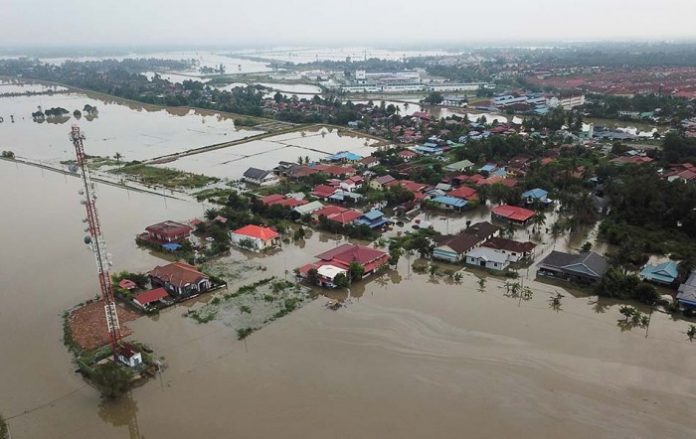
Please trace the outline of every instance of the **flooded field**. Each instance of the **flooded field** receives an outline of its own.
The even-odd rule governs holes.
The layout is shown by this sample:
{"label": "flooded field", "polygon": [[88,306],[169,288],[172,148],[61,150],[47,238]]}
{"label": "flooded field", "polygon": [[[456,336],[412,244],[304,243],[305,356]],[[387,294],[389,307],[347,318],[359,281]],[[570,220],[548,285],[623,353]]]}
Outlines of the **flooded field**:
{"label": "flooded field", "polygon": [[48,85],[37,83],[0,79],[0,96],[11,94],[34,93],[46,93],[50,92],[63,91],[68,90],[64,87],[55,85]]}
{"label": "flooded field", "polygon": [[297,162],[299,157],[308,157],[312,160],[318,160],[340,151],[348,150],[364,156],[370,155],[374,150],[373,146],[379,142],[369,139],[340,133],[335,129],[322,128],[318,130],[294,132],[252,141],[200,154],[183,157],[176,160],[159,166],[167,167],[195,173],[200,173],[219,178],[238,179],[250,167],[255,167],[263,169],[271,169],[276,166],[279,161]]}
{"label": "flooded field", "polygon": [[[11,150],[19,157],[56,163],[62,160],[72,159],[74,154],[67,135],[71,124],[78,123],[88,137],[90,155],[111,156],[119,152],[125,160],[141,160],[221,142],[244,138],[259,133],[255,131],[236,129],[233,119],[214,112],[181,108],[167,108],[145,105],[113,99],[107,100],[80,93],[69,94],[11,97],[0,98],[0,116],[6,121],[0,125],[0,150]],[[63,107],[69,111],[69,115],[63,118],[49,119],[39,123],[32,119],[31,113],[36,111],[39,107],[45,110],[52,107]],[[97,107],[99,113],[97,118],[82,117],[77,120],[72,114],[74,110],[81,110],[87,104]],[[15,123],[10,123],[10,115],[14,115]]]}
{"label": "flooded field", "polygon": [[[137,339],[150,344],[169,366],[158,379],[148,382],[117,403],[100,402],[98,393],[73,372],[69,354],[61,343],[61,314],[64,309],[93,296],[97,289],[92,256],[82,243],[82,212],[76,192],[80,182],[75,178],[0,161],[0,184],[18,188],[3,197],[5,213],[0,220],[2,242],[9,251],[0,252],[0,331],[14,336],[0,338],[4,364],[0,371],[0,410],[9,420],[13,439],[71,437],[132,438],[217,437],[266,438],[276,436],[299,438],[354,437],[414,438],[509,437],[624,438],[645,437],[688,438],[696,428],[692,412],[696,399],[693,347],[684,334],[688,323],[654,312],[648,329],[620,330],[618,304],[533,281],[533,269],[525,283],[535,291],[532,300],[520,303],[503,295],[503,279],[488,277],[483,287],[478,283],[482,273],[465,268],[461,282],[415,273],[409,268],[416,256],[403,256],[397,269],[338,293],[347,298],[347,307],[336,312],[327,310],[321,297],[239,342],[234,332],[219,321],[201,325],[182,315],[209,298],[172,307],[158,316],[127,323]],[[100,214],[116,269],[145,270],[161,260],[135,247],[132,237],[146,225],[167,218],[183,220],[203,213],[205,206],[98,185]],[[314,232],[306,241],[284,245],[283,251],[264,257],[234,251],[219,263],[246,267],[230,283],[230,289],[270,276],[285,278],[294,267],[313,260],[313,255],[339,244],[334,236]],[[565,293],[560,310],[551,309],[547,300],[556,290]]]}

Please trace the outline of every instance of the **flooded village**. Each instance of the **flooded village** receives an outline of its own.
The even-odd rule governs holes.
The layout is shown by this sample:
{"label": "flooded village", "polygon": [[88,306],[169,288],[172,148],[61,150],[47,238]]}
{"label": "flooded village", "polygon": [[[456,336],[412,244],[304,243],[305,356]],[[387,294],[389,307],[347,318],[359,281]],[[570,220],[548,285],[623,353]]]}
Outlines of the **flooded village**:
{"label": "flooded village", "polygon": [[[613,119],[613,125],[592,118],[586,104],[559,92],[505,91],[488,82],[448,84],[461,99],[448,95],[447,83],[414,86],[412,74],[372,76],[360,70],[331,77],[343,90],[338,98],[325,81],[288,80],[315,75],[333,59],[309,59],[311,73],[284,73],[282,80],[269,77],[282,50],[248,54],[206,54],[204,65],[142,72],[157,99],[128,98],[43,79],[4,79],[0,86],[0,182],[3,188],[0,316],[1,388],[0,411],[14,438],[55,437],[438,437],[691,437],[696,428],[692,413],[696,400],[694,328],[693,185],[696,163],[668,143],[694,134],[695,119],[678,120],[679,132],[668,118]],[[120,337],[117,352],[109,348],[110,326],[94,263],[97,244],[87,204],[97,206]],[[261,110],[238,113],[218,108],[226,94],[245,93]],[[210,81],[207,67],[230,71],[193,101],[191,80]],[[126,382],[105,384],[96,372],[108,363],[128,372]],[[664,212],[663,235],[626,218]],[[84,136],[84,158],[79,159],[69,136],[76,125]],[[164,59],[187,59],[189,53],[158,54]],[[179,105],[163,105],[163,97],[188,99]]]}

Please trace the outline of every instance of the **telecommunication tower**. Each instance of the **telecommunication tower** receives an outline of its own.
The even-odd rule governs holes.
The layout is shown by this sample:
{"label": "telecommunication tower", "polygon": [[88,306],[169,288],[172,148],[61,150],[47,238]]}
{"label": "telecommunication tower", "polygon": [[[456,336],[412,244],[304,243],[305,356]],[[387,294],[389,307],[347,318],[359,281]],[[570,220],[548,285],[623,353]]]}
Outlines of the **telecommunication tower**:
{"label": "telecommunication tower", "polygon": [[74,145],[76,156],[76,171],[80,172],[83,184],[83,188],[78,193],[84,197],[81,203],[85,206],[87,217],[82,221],[89,226],[84,230],[90,234],[84,237],[84,243],[90,245],[95,257],[99,283],[105,311],[106,320],[113,356],[116,362],[118,345],[121,337],[120,329],[114,297],[112,282],[109,270],[112,264],[110,256],[107,252],[105,240],[102,235],[99,218],[97,212],[95,187],[91,179],[89,169],[86,162],[86,155],[84,149],[84,143],[85,137],[78,126],[71,126],[70,139]]}

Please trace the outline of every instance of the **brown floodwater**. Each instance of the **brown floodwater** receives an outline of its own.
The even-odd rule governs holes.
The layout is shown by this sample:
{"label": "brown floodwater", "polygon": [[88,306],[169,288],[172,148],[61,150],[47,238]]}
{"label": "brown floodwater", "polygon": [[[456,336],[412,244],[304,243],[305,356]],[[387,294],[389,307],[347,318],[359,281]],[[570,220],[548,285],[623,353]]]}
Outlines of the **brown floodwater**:
{"label": "brown floodwater", "polygon": [[[223,323],[198,324],[182,315],[194,302],[170,308],[155,318],[144,318],[128,323],[138,339],[151,345],[169,364],[164,372],[117,403],[106,403],[76,374],[61,340],[61,312],[95,294],[96,287],[93,255],[83,246],[77,178],[0,161],[0,182],[3,186],[4,213],[1,218],[0,289],[0,412],[9,418],[13,438],[130,438],[241,437],[246,438],[409,437],[620,437],[693,437],[696,426],[692,408],[696,402],[696,357],[684,333],[689,323],[654,312],[647,334],[643,328],[624,331],[617,325],[619,304],[565,291],[560,311],[550,309],[547,298],[561,287],[525,280],[535,291],[532,301],[521,302],[503,296],[503,279],[488,277],[483,289],[479,287],[480,272],[465,270],[461,283],[414,273],[408,266],[416,257],[402,257],[398,268],[345,292],[347,306],[335,312],[325,309],[323,297],[256,332],[242,342]],[[163,198],[99,184],[99,210],[116,269],[145,270],[161,260],[134,246],[133,236],[146,225],[164,218],[183,219],[202,215],[205,205]],[[240,261],[267,269],[252,269],[229,288],[269,275],[284,277],[286,271],[312,260],[312,255],[339,244],[335,236],[316,232],[303,243],[284,245],[284,250],[266,258],[234,251],[222,261],[232,266]]]}
{"label": "brown floodwater", "polygon": [[[96,94],[70,93],[66,94],[8,97],[0,97],[0,117],[4,117],[4,123],[0,123],[0,150],[12,150],[16,156],[55,164],[60,161],[74,158],[72,146],[66,139],[71,124],[79,124],[87,137],[87,147],[91,155],[112,157],[119,152],[126,161],[147,159],[212,144],[241,139],[261,132],[235,128],[234,120],[220,113],[183,107],[171,108],[140,104]],[[38,124],[30,115],[40,107],[44,110],[54,107],[63,107],[70,112],[68,116],[57,121],[49,119]],[[96,106],[99,113],[95,119],[83,115],[79,119],[73,116],[73,110],[82,110],[85,104]],[[10,115],[14,115],[14,123],[10,122]]]}

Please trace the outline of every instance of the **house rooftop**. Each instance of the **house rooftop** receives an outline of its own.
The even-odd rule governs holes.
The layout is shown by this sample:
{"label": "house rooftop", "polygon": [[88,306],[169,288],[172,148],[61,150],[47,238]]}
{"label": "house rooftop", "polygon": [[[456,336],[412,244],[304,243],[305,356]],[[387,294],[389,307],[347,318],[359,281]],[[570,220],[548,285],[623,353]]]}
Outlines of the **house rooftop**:
{"label": "house rooftop", "polygon": [[271,228],[250,224],[231,232],[234,234],[240,235],[247,236],[251,238],[259,239],[265,241],[277,238],[279,234]]}

